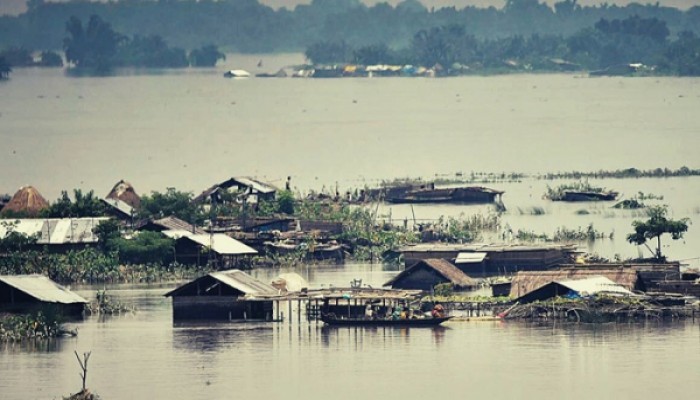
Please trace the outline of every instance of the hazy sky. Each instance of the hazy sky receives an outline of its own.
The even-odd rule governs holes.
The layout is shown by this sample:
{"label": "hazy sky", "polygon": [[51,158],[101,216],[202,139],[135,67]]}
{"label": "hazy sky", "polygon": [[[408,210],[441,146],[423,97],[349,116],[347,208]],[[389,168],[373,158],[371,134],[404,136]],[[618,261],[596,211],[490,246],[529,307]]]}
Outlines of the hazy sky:
{"label": "hazy sky", "polygon": [[[484,7],[491,5],[498,7],[502,7],[506,0],[419,0],[428,7],[433,7],[454,6],[459,9],[469,5]],[[7,14],[15,15],[25,11],[27,0],[0,0],[0,15]],[[259,0],[261,3],[266,4],[274,8],[285,6],[291,9],[298,4],[308,4],[312,0]],[[700,0],[657,0],[662,5],[686,9],[696,5],[700,6]],[[633,2],[633,0],[577,0],[580,5],[588,5],[605,3],[623,5]],[[383,0],[361,0],[370,6]],[[657,1],[650,0],[640,0],[635,1],[642,4],[653,3]],[[394,5],[402,0],[386,0],[387,3]],[[555,3],[561,0],[545,0],[551,4]],[[46,0],[49,1],[69,1],[67,0]]]}

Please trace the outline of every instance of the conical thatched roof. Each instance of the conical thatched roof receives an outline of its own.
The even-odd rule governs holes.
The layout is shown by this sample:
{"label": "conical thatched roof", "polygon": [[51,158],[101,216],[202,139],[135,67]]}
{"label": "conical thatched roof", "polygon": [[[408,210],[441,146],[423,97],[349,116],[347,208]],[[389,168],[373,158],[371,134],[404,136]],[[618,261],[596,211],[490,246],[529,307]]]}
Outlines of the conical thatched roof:
{"label": "conical thatched roof", "polygon": [[134,208],[139,208],[141,202],[140,198],[136,193],[133,187],[130,183],[123,180],[121,180],[115,184],[115,185],[106,197],[106,198],[111,199],[117,199],[122,201]]}
{"label": "conical thatched roof", "polygon": [[38,191],[38,190],[31,186],[26,186],[21,188],[20,188],[2,210],[3,215],[11,213],[22,214],[29,216],[37,216],[41,210],[49,207],[49,204],[43,196]]}

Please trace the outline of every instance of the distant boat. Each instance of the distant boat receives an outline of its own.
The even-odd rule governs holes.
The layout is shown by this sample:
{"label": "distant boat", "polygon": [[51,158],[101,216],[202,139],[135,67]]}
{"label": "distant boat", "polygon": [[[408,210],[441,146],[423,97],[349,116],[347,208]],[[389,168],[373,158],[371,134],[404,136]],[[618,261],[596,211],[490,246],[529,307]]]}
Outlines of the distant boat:
{"label": "distant boat", "polygon": [[616,199],[619,193],[612,191],[604,192],[582,191],[565,191],[562,196],[561,201],[575,202],[582,201],[612,201]]}
{"label": "distant boat", "polygon": [[497,198],[505,192],[479,186],[469,187],[445,188],[435,188],[432,183],[426,187],[420,188],[408,187],[404,190],[397,188],[393,188],[389,190],[385,198],[387,202],[392,203],[488,203],[495,202]]}
{"label": "distant boat", "polygon": [[229,78],[248,78],[252,75],[250,73],[244,70],[230,70],[224,73],[224,77]]}

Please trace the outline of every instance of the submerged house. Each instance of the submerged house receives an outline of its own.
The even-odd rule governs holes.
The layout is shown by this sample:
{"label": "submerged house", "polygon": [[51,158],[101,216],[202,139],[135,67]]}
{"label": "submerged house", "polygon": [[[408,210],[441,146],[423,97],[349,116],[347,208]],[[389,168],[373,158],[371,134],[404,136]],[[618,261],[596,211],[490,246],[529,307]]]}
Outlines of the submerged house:
{"label": "submerged house", "polygon": [[257,254],[256,250],[233,238],[224,234],[202,233],[192,233],[188,231],[178,230],[168,230],[160,233],[175,240],[175,244],[173,249],[175,261],[182,264],[197,265],[201,265],[214,264],[220,266],[231,266],[236,264],[240,257],[244,256]]}
{"label": "submerged house", "polygon": [[164,295],[173,298],[173,319],[178,320],[240,320],[273,321],[273,301],[264,296],[275,296],[280,292],[272,286],[258,280],[238,269],[229,270],[210,273],[173,290]]}
{"label": "submerged house", "polygon": [[382,286],[389,286],[393,289],[418,290],[431,291],[437,284],[451,283],[456,291],[467,290],[478,286],[478,283],[448,261],[443,259],[425,259],[404,270]]}
{"label": "submerged house", "polygon": [[432,258],[439,258],[454,262],[457,267],[471,277],[482,276],[505,275],[519,271],[530,270],[540,271],[554,268],[562,264],[571,262],[576,251],[576,246],[567,244],[528,245],[510,244],[456,244],[427,243],[404,246],[399,251],[404,259],[405,266],[409,267],[421,260]]}
{"label": "submerged house", "polygon": [[168,216],[160,219],[150,219],[142,221],[135,228],[136,230],[143,231],[161,232],[170,230],[179,231],[185,231],[197,234],[205,234],[206,231],[176,217],[172,216]]}
{"label": "submerged house", "polygon": [[46,277],[42,275],[34,274],[30,275],[14,275],[10,276],[0,275],[0,312],[27,313],[50,309],[64,316],[73,317],[81,316],[85,305],[88,301]]}
{"label": "submerged house", "polygon": [[641,282],[637,272],[628,268],[607,268],[609,269],[579,267],[575,268],[547,271],[523,271],[516,274],[511,283],[510,293],[510,297],[514,299],[519,298],[547,285],[553,282],[560,282],[585,279],[597,277],[603,277],[620,286],[629,291],[641,289]]}
{"label": "submerged house", "polygon": [[192,200],[193,202],[213,204],[219,204],[227,202],[227,194],[236,194],[235,200],[241,202],[245,201],[249,204],[257,204],[260,200],[270,201],[275,199],[277,188],[269,184],[247,177],[232,177],[232,178],[216,184],[205,190],[199,195]]}
{"label": "submerged house", "polygon": [[603,276],[595,276],[582,279],[562,280],[552,281],[547,284],[522,295],[515,300],[522,304],[550,299],[557,297],[577,298],[586,297],[602,294],[618,296],[635,296],[632,292],[623,286]]}

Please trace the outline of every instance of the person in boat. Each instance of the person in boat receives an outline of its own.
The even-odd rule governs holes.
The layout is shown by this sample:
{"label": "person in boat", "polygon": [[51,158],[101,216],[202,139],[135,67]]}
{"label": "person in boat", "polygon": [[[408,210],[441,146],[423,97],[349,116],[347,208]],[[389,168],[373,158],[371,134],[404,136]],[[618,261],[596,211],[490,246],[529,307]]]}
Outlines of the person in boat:
{"label": "person in boat", "polygon": [[440,318],[444,316],[444,309],[442,305],[440,304],[436,304],[433,308],[431,314],[433,318]]}

